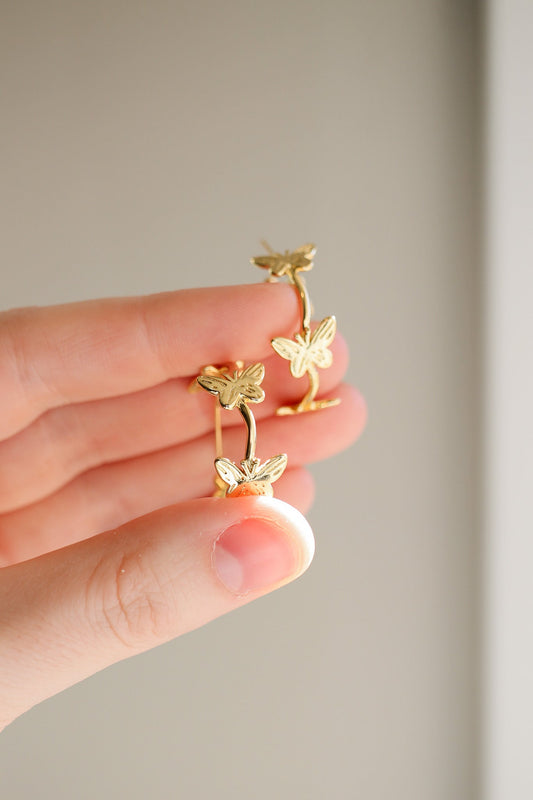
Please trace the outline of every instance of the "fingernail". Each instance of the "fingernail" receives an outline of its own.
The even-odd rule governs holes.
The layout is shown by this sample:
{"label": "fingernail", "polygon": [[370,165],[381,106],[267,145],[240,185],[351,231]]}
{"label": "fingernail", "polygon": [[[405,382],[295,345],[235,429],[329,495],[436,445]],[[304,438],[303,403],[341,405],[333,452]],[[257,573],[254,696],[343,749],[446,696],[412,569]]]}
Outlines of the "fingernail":
{"label": "fingernail", "polygon": [[229,591],[238,594],[245,594],[269,589],[298,575],[308,566],[313,554],[305,535],[300,542],[298,535],[292,535],[285,529],[268,520],[251,518],[239,522],[226,529],[216,540],[213,553],[213,566],[219,578]]}

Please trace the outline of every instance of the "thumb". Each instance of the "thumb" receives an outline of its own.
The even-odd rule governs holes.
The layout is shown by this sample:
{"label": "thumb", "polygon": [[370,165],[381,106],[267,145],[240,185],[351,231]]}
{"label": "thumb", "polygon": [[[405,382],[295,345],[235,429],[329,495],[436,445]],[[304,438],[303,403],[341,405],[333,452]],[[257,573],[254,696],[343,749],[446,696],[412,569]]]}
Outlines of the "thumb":
{"label": "thumb", "polygon": [[203,498],[159,510],[99,536],[0,571],[0,728],[36,703],[116,661],[158,645],[203,624],[294,579],[306,569],[313,557],[314,543],[310,526],[298,511],[281,501],[263,497],[247,497],[231,499]]}

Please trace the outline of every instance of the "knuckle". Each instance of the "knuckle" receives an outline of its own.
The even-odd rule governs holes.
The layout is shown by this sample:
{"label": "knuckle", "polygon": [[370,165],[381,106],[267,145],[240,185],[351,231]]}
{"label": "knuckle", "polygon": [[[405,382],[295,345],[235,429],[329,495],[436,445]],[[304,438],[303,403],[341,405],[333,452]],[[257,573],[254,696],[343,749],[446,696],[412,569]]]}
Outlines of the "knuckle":
{"label": "knuckle", "polygon": [[110,558],[106,557],[99,562],[87,583],[87,612],[91,621],[99,630],[109,634],[129,649],[136,650],[165,641],[172,637],[175,617],[173,597],[169,585],[162,582],[154,568],[149,549],[123,553]]}

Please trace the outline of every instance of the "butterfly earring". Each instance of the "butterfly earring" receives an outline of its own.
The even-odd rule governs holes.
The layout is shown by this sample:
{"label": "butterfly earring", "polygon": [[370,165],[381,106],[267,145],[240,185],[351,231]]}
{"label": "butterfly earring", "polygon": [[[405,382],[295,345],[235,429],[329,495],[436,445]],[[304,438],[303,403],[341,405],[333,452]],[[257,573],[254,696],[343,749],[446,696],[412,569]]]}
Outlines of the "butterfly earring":
{"label": "butterfly earring", "polygon": [[312,244],[306,244],[292,252],[286,251],[282,254],[273,251],[266,242],[261,242],[269,254],[252,258],[250,263],[269,270],[269,280],[273,281],[286,276],[290,283],[295,286],[299,296],[301,305],[301,330],[295,334],[294,340],[278,337],[271,340],[272,346],[276,353],[290,362],[290,371],[294,378],[300,378],[307,374],[309,387],[305,395],[297,405],[279,407],[275,414],[282,415],[297,414],[340,404],[340,398],[315,400],[319,387],[319,376],[317,368],[329,368],[333,361],[333,356],[329,348],[336,334],[336,320],[334,316],[325,317],[311,333],[311,321],[312,307],[308,291],[304,281],[300,274],[312,269],[316,247]]}
{"label": "butterfly earring", "polygon": [[236,497],[250,495],[273,495],[272,485],[283,473],[287,465],[287,454],[281,454],[269,459],[261,465],[260,459],[255,456],[257,435],[255,419],[248,405],[249,402],[258,403],[264,400],[265,394],[260,385],[264,377],[265,371],[264,364],[256,363],[244,368],[242,362],[236,362],[232,375],[230,368],[205,367],[196,380],[198,385],[218,398],[217,406],[229,410],[238,409],[244,419],[247,429],[247,439],[245,457],[238,466],[233,462],[221,456],[221,444],[220,411],[215,422],[217,449],[215,461],[216,485],[215,495]]}

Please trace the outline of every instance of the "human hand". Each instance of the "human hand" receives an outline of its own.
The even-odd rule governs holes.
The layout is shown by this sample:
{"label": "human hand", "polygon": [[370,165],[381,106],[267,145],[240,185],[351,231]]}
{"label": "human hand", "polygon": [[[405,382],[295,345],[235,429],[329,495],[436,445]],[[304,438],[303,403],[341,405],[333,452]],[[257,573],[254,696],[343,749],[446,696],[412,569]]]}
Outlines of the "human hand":
{"label": "human hand", "polygon": [[[32,308],[0,313],[0,728],[36,703],[116,661],[160,644],[289,582],[304,571],[313,556],[313,535],[302,514],[312,502],[313,483],[303,464],[329,456],[352,443],[365,425],[365,404],[356,390],[340,383],[347,364],[347,349],[339,335],[333,345],[334,365],[321,373],[321,392],[342,398],[340,406],[299,416],[275,417],[274,410],[282,402],[300,400],[303,385],[290,378],[287,364],[270,351],[271,336],[292,335],[299,326],[297,297],[288,285],[262,285],[181,291],[139,298],[101,300],[46,308]],[[259,497],[209,498],[213,485],[213,398],[187,389],[202,365],[239,360],[264,362],[266,401],[256,407],[259,456],[287,452],[290,466],[276,485],[277,499]],[[225,455],[241,460],[244,434],[237,414],[223,411]]]}

